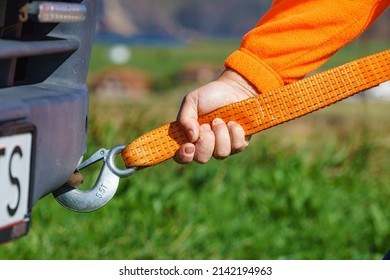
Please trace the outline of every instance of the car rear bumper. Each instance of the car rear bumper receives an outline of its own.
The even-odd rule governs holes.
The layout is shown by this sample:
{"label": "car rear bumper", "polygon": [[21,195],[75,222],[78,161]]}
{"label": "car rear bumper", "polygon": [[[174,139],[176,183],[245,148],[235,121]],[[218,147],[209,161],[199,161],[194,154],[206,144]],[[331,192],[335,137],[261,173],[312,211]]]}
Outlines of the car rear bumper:
{"label": "car rear bumper", "polygon": [[65,183],[68,178],[74,171],[80,159],[85,152],[86,146],[88,106],[88,93],[86,87],[67,87],[54,84],[44,83],[40,84],[8,88],[0,90],[0,126],[24,123],[35,126],[35,140],[34,155],[31,168],[32,178],[31,200],[30,203],[31,207],[41,198],[55,190]]}

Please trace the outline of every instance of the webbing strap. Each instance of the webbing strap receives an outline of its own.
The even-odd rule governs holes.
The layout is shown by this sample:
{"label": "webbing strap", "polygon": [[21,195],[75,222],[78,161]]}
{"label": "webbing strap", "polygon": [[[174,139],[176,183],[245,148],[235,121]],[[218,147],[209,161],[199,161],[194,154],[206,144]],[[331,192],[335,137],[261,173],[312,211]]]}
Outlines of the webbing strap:
{"label": "webbing strap", "polygon": [[[382,52],[365,57],[340,66],[314,75],[266,93],[262,93],[256,96],[218,109],[210,113],[199,116],[198,123],[211,123],[216,117],[223,119],[226,123],[232,120],[240,124],[245,131],[246,135],[251,135],[271,127],[307,114],[380,84],[390,79],[390,49]],[[145,167],[155,165],[173,157],[180,146],[188,141],[178,122],[173,122],[155,129],[145,134],[126,146],[122,153],[122,157],[127,167]]]}

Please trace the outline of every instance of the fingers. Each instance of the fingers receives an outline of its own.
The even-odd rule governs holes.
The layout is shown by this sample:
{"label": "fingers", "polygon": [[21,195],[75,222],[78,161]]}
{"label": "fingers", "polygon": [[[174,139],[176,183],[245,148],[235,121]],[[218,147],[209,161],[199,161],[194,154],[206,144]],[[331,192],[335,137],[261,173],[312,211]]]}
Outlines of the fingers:
{"label": "fingers", "polygon": [[233,154],[241,152],[248,146],[250,137],[246,137],[243,128],[238,124],[232,121],[227,124],[218,118],[212,122],[212,126],[206,124],[200,125],[199,138],[195,143],[187,143],[181,146],[174,158],[175,161],[182,164],[186,164],[194,160],[199,163],[207,163],[213,156],[217,159],[223,159]]}
{"label": "fingers", "polygon": [[245,136],[245,132],[241,125],[238,124],[232,121],[230,121],[227,125],[229,130],[231,145],[231,154],[233,154],[241,152],[249,145],[250,136]]}
{"label": "fingers", "polygon": [[193,160],[199,163],[205,163],[209,161],[212,157],[215,145],[215,137],[213,132],[209,124],[204,124],[200,126],[199,133],[199,138],[195,144],[191,143],[186,143],[180,146],[179,150],[176,153],[174,159],[177,162],[181,164],[185,164],[189,163]]}
{"label": "fingers", "polygon": [[241,126],[233,122],[225,123],[220,119],[214,120],[212,124],[199,126],[198,120],[198,116],[212,112],[216,109],[245,99],[258,93],[253,86],[247,80],[231,69],[226,69],[218,79],[192,91],[185,96],[182,103],[178,114],[177,119],[187,137],[188,142],[180,147],[175,156],[175,160],[180,163],[187,163],[193,161],[204,163],[210,160],[212,156],[218,159],[222,159],[232,154],[240,152],[248,145],[249,138],[245,137],[245,133]]}
{"label": "fingers", "polygon": [[200,126],[200,136],[198,140],[195,144],[195,151],[194,160],[199,163],[204,164],[202,163],[207,163],[211,158],[212,157],[215,145],[215,136],[209,124],[204,124]]}
{"label": "fingers", "polygon": [[213,125],[212,129],[215,135],[215,140],[214,157],[218,159],[224,159],[230,155],[238,153],[243,151],[249,144],[250,136],[245,136],[245,132],[241,125],[232,121],[231,121],[226,124],[220,119],[218,118],[213,121]]}
{"label": "fingers", "polygon": [[198,118],[198,104],[197,95],[187,95],[183,100],[183,101],[178,114],[177,119],[185,133],[189,142],[194,143],[199,137],[199,125],[197,120]]}
{"label": "fingers", "polygon": [[231,154],[231,139],[228,127],[222,119],[218,118],[217,118],[213,120],[212,125],[212,129],[214,133],[215,137],[215,146],[213,154],[216,159],[223,159],[227,157]]}
{"label": "fingers", "polygon": [[193,161],[194,156],[195,152],[195,145],[192,143],[186,143],[182,145],[176,153],[173,159],[178,163],[181,164],[187,164]]}

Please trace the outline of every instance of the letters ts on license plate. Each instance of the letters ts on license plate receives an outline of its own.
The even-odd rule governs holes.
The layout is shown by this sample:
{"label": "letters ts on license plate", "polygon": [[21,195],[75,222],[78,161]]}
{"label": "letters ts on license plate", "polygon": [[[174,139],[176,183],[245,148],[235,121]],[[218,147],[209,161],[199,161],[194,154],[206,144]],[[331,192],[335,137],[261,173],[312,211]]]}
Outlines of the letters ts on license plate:
{"label": "letters ts on license plate", "polygon": [[27,234],[29,222],[29,197],[30,181],[31,163],[33,144],[33,134],[31,131],[9,135],[0,134],[0,243],[22,236]]}

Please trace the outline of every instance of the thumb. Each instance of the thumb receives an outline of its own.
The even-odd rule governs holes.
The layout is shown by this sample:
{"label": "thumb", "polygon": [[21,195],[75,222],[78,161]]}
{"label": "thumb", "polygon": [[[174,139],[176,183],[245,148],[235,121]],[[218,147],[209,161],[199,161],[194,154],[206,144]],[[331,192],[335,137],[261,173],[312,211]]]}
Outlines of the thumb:
{"label": "thumb", "polygon": [[195,93],[189,93],[183,100],[177,118],[177,120],[181,126],[185,133],[188,139],[188,141],[193,143],[197,141],[199,137],[198,109],[198,95]]}

